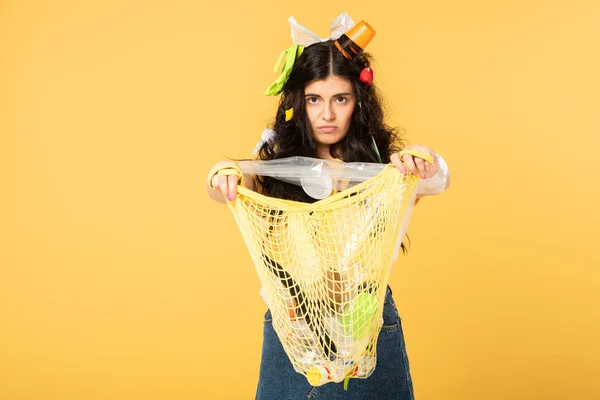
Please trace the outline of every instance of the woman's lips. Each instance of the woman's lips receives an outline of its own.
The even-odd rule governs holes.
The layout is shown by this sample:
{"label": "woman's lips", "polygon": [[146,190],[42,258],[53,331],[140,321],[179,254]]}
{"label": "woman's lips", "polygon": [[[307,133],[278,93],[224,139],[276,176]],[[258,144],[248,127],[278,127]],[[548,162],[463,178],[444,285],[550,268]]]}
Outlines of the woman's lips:
{"label": "woman's lips", "polygon": [[336,126],[327,125],[325,126],[320,126],[318,127],[319,131],[323,132],[328,133],[334,132],[337,128]]}

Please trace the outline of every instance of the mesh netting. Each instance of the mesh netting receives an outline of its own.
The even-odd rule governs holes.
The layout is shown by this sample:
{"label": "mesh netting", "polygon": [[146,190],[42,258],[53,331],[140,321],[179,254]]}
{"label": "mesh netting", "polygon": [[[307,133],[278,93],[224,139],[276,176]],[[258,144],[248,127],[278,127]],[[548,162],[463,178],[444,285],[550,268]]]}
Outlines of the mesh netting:
{"label": "mesh netting", "polygon": [[389,164],[378,176],[312,204],[270,198],[239,186],[237,199],[229,204],[248,248],[269,304],[274,328],[295,370],[304,375],[313,387],[350,378],[366,378],[373,372],[376,362],[376,341],[383,322],[382,314],[388,280],[394,256],[407,227],[414,204],[415,191],[419,178],[409,174],[405,176]]}

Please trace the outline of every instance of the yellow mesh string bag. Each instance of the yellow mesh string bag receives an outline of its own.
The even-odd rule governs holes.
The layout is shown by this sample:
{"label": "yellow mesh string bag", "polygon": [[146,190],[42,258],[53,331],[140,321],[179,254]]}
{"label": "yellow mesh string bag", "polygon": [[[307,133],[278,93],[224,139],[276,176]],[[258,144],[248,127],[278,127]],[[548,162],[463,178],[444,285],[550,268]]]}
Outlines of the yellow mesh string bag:
{"label": "yellow mesh string bag", "polygon": [[[312,386],[356,378],[368,378],[376,366],[376,341],[383,322],[382,314],[387,285],[395,253],[408,225],[414,204],[416,189],[419,178],[411,174],[403,175],[390,163],[377,176],[314,203],[305,203],[268,197],[239,185],[237,200],[228,203],[245,241],[271,310],[273,326],[295,370],[306,377]],[[242,173],[239,169],[230,168],[218,174]],[[412,151],[405,152],[419,155],[431,161],[431,157]]]}

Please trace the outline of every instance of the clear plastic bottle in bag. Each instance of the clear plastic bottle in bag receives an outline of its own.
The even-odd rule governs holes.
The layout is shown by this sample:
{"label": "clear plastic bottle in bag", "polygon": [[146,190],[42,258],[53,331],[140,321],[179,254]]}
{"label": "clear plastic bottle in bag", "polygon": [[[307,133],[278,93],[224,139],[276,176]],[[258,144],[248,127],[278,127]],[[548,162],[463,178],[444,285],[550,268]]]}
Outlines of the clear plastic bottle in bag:
{"label": "clear plastic bottle in bag", "polygon": [[360,378],[366,378],[370,376],[374,370],[376,366],[376,360],[375,356],[369,353],[364,353],[359,359],[352,372],[351,377]]}

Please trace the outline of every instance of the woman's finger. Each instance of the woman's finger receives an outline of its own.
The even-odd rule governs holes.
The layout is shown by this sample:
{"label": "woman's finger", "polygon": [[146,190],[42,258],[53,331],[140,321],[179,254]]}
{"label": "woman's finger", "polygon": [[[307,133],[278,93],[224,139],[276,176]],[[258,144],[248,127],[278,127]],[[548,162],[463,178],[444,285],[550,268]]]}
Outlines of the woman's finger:
{"label": "woman's finger", "polygon": [[390,160],[394,165],[402,174],[406,174],[406,171],[398,153],[394,153],[390,158]]}
{"label": "woman's finger", "polygon": [[413,175],[418,176],[418,170],[415,164],[412,156],[408,154],[405,154],[402,158],[406,167]]}
{"label": "woman's finger", "polygon": [[217,175],[214,175],[212,179],[212,186],[215,190],[219,190],[219,180]]}
{"label": "woman's finger", "polygon": [[236,175],[229,175],[228,178],[229,199],[231,201],[235,200],[236,193],[237,189],[238,176]]}
{"label": "woman's finger", "polygon": [[433,164],[431,164],[429,174],[428,174],[430,177],[435,175],[438,172],[439,168],[439,163],[436,157],[434,160]]}
{"label": "woman's finger", "polygon": [[227,199],[229,199],[229,195],[228,184],[227,176],[223,175],[218,177],[219,181],[219,189],[224,197]]}
{"label": "woman's finger", "polygon": [[416,157],[414,159],[416,165],[418,169],[418,175],[423,179],[427,178],[426,177],[426,173],[425,169],[424,160],[420,158]]}

